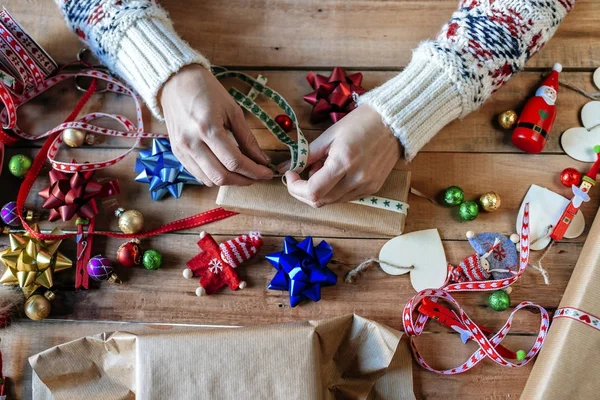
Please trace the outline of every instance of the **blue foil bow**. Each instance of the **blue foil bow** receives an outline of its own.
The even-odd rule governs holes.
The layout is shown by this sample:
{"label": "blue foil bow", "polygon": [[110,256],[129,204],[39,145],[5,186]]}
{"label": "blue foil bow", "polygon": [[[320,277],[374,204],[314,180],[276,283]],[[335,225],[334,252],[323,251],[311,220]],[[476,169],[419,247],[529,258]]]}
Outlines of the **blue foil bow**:
{"label": "blue foil bow", "polygon": [[265,257],[278,271],[268,286],[272,290],[289,290],[291,307],[298,305],[302,300],[307,299],[317,302],[321,297],[321,287],[335,285],[337,281],[337,275],[326,266],[333,257],[333,248],[325,241],[321,241],[319,245],[315,247],[310,236],[299,243],[293,237],[287,236],[284,240],[283,251],[270,254]]}
{"label": "blue foil bow", "polygon": [[166,139],[161,138],[159,139],[153,139],[152,148],[140,151],[138,159],[136,159],[135,172],[140,173],[136,176],[135,181],[143,183],[148,183],[152,200],[159,200],[169,193],[176,198],[180,198],[185,184],[193,184],[197,185],[202,184],[187,171],[172,152],[170,142]]}

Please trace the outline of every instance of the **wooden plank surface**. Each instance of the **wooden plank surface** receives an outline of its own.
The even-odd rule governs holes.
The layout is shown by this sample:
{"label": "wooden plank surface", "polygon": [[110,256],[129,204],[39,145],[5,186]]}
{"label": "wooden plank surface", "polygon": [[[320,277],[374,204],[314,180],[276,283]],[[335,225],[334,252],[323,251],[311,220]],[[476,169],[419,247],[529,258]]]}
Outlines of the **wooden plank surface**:
{"label": "wooden plank surface", "polygon": [[[527,97],[534,93],[541,80],[541,72],[524,72],[517,75],[478,110],[461,121],[454,121],[444,128],[429,144],[424,147],[423,152],[521,153],[510,143],[510,134],[499,127],[496,122],[496,116],[505,110],[514,109],[519,111]],[[19,110],[21,129],[34,134],[40,134],[54,127],[64,119],[68,110],[72,108],[78,100],[80,93],[72,90],[73,83],[69,81],[42,95]],[[328,122],[314,124],[310,122],[311,106],[303,101],[302,97],[312,90],[305,79],[306,71],[264,71],[250,70],[246,73],[255,76],[262,72],[268,79],[268,84],[273,87],[291,104],[297,115],[303,131],[309,140],[313,139],[329,126]],[[562,132],[572,127],[581,126],[580,117],[580,108],[590,100],[571,90],[560,87],[557,104],[559,112],[543,153],[563,154],[559,139]],[[132,99],[124,96],[104,95],[94,97],[87,109],[102,109],[108,112],[124,114],[132,119],[135,115]],[[288,149],[266,131],[257,119],[250,117],[247,121],[264,149],[283,150]],[[591,80],[591,74],[587,72],[563,72],[561,79],[590,92],[597,91]],[[368,89],[375,88],[397,74],[397,71],[372,71],[364,74],[363,86]],[[166,126],[157,120],[147,117],[146,122],[147,129],[152,132],[166,133]],[[271,115],[277,115],[281,112],[274,103],[263,98],[259,98],[257,103]],[[124,147],[132,145],[130,141],[111,138],[103,141],[99,147]],[[60,93],[61,107],[57,107],[56,99]],[[328,75],[330,71],[318,70],[316,72]],[[41,112],[46,116],[42,119],[36,118]],[[22,144],[40,146],[39,142]],[[226,85],[232,86],[233,82],[227,80]],[[244,85],[234,85],[243,90]],[[113,128],[121,129],[116,123]]]}
{"label": "wooden plank surface", "polygon": [[[422,153],[409,165],[402,165],[398,167],[412,169],[412,186],[434,199],[447,185],[459,184],[465,191],[467,198],[474,199],[489,190],[496,190],[502,198],[502,208],[493,213],[482,213],[477,220],[470,222],[459,222],[456,208],[450,209],[435,205],[424,199],[414,196],[409,196],[410,215],[406,223],[406,232],[437,227],[443,239],[464,240],[466,230],[496,231],[508,234],[516,232],[515,218],[523,198],[531,183],[543,186],[569,197],[569,190],[561,185],[557,179],[561,170],[569,166],[574,166],[583,170],[586,164],[575,162],[565,155],[490,154],[478,153]],[[156,203],[149,198],[148,185],[134,182],[135,155],[131,155],[110,169],[98,172],[98,177],[118,178],[123,188],[117,203],[126,208],[133,204],[146,215],[148,228],[157,227],[172,220],[182,218],[214,207],[218,189],[198,186],[185,186],[183,198],[179,200],[169,197]],[[280,219],[239,215],[209,227],[212,233],[231,234],[257,229],[268,235],[280,235],[282,223]],[[357,233],[322,225],[293,221],[285,224],[287,234],[301,236],[312,235],[316,236],[355,237]],[[122,150],[115,149],[65,149],[61,158],[67,160],[74,158],[81,161],[93,162],[114,157]],[[43,201],[36,193],[48,185],[47,177],[43,176],[36,181],[27,203],[32,209],[40,209]],[[590,202],[584,204],[581,209],[587,220],[591,221],[600,202],[600,193],[592,191]],[[8,175],[5,180],[14,190],[0,193],[0,201],[10,201],[21,181]],[[117,219],[109,217],[97,221],[98,230],[117,229]],[[73,230],[73,223],[50,223],[43,221],[39,224],[44,228],[58,226],[66,230]],[[117,205],[109,201],[105,205],[105,211],[108,216]],[[8,149],[7,157],[17,152],[26,153],[32,149]],[[382,235],[358,233],[360,237],[382,237]],[[585,234],[575,240],[580,241],[585,240]],[[205,228],[196,228],[192,232],[199,232]],[[298,201],[299,208],[305,206]]]}
{"label": "wooden plank surface", "polygon": [[[404,67],[410,59],[411,51],[421,41],[435,37],[440,28],[457,8],[457,0],[375,0],[276,0],[229,0],[225,3],[217,0],[198,1],[164,0],[160,1],[170,13],[179,32],[193,46],[206,55],[214,64],[232,66],[252,66],[261,68],[332,67],[337,65],[367,69],[390,69]],[[597,16],[600,11],[600,3],[594,0],[578,0],[576,5],[552,41],[528,63],[528,68],[546,68],[559,60],[568,68],[596,68],[600,62],[600,45],[597,40]],[[3,3],[59,62],[71,61],[75,55],[78,44],[76,37],[65,28],[59,13],[50,0],[8,0]]]}
{"label": "wooden plank surface", "polygon": [[[336,248],[331,267],[339,277],[366,258],[375,256],[388,238],[312,224],[240,215],[205,227],[221,241],[251,229],[259,229],[267,236],[260,258],[238,270],[250,287],[237,293],[226,290],[204,299],[194,296],[197,280],[185,280],[180,273],[186,261],[197,253],[196,241],[199,229],[147,239],[143,245],[161,250],[165,257],[164,267],[156,272],[142,269],[117,270],[124,280],[123,286],[95,285],[88,291],[74,292],[72,272],[56,274],[58,295],[50,319],[40,323],[19,320],[1,334],[6,375],[12,378],[8,389],[14,398],[30,398],[30,370],[26,358],[49,347],[89,334],[118,329],[138,331],[155,329],[140,322],[240,325],[264,324],[323,318],[354,312],[401,330],[401,308],[414,293],[406,276],[390,277],[374,266],[353,285],[342,284],[323,289],[323,301],[290,308],[285,293],[265,289],[275,270],[261,257],[280,248],[284,234],[324,238]],[[404,1],[341,0],[270,0],[188,1],[162,0],[181,35],[216,64],[245,68],[250,74],[263,73],[271,85],[289,101],[299,116],[300,125],[311,140],[318,136],[328,125],[309,123],[310,108],[301,98],[311,90],[304,79],[308,68],[325,74],[336,64],[365,73],[363,86],[368,89],[381,84],[401,70],[410,59],[410,50],[421,41],[434,36],[456,7],[457,0]],[[470,199],[490,189],[501,193],[503,204],[499,212],[481,215],[476,221],[461,224],[452,210],[433,205],[426,200],[412,196],[406,232],[438,227],[449,262],[457,263],[472,251],[464,235],[467,230],[514,233],[516,212],[529,185],[535,183],[570,197],[569,190],[559,185],[558,173],[568,165],[584,170],[586,165],[572,160],[563,153],[559,143],[560,132],[579,124],[579,110],[589,100],[571,91],[560,88],[557,120],[543,155],[524,155],[510,144],[510,136],[495,125],[495,115],[507,109],[519,109],[538,84],[541,71],[560,61],[567,68],[560,78],[592,92],[591,71],[600,64],[597,25],[600,3],[593,0],[581,0],[548,45],[526,65],[528,70],[515,77],[476,113],[450,124],[409,164],[399,163],[398,168],[412,170],[413,186],[431,197],[453,183],[462,186]],[[443,378],[414,365],[414,387],[417,398],[517,398],[525,384],[531,366],[520,369],[503,369],[487,361],[467,374]],[[117,201],[124,207],[141,209],[149,227],[215,207],[216,188],[187,187],[181,200],[150,201],[146,185],[133,182],[134,154],[120,164],[97,175],[119,178],[123,190]],[[72,60],[82,44],[69,32],[51,0],[7,0],[3,4],[60,64]],[[548,287],[534,270],[529,271],[513,286],[512,307],[524,300],[536,301],[551,312],[557,307],[588,231],[582,237],[557,244],[544,261],[552,280]],[[29,132],[42,132],[58,124],[81,96],[69,83],[65,83],[21,110],[18,124]],[[455,334],[435,323],[429,323],[426,334],[418,340],[422,353],[434,366],[443,368],[458,365],[474,350],[473,344],[462,345]],[[474,321],[493,329],[501,328],[510,310],[500,313],[490,310],[484,293],[459,294],[455,295]],[[506,342],[511,349],[526,349],[534,341],[539,315],[521,311]],[[107,140],[94,147],[61,152],[60,158],[91,161],[109,158],[132,143],[121,140]],[[133,115],[131,101],[124,96],[95,96],[85,109]],[[248,121],[263,148],[274,151],[276,157],[286,157],[286,151],[254,119]],[[6,173],[1,178],[0,203],[13,200],[20,182]],[[113,256],[121,241],[98,237],[93,251]],[[116,231],[116,219],[109,216],[116,203],[105,202],[99,227]],[[600,203],[600,193],[592,192],[592,201],[583,206],[588,227]],[[7,152],[34,155],[41,143],[23,143]],[[27,204],[38,211],[42,203],[35,193],[48,183],[39,178]],[[146,129],[165,133],[164,125],[146,115]],[[60,249],[74,259],[75,243],[67,240]],[[280,113],[271,103],[260,102],[272,116]],[[64,230],[74,230],[73,224],[58,223]],[[7,246],[7,238],[0,238],[0,248]],[[533,253],[535,263],[541,254]],[[43,221],[43,228],[54,226]]]}

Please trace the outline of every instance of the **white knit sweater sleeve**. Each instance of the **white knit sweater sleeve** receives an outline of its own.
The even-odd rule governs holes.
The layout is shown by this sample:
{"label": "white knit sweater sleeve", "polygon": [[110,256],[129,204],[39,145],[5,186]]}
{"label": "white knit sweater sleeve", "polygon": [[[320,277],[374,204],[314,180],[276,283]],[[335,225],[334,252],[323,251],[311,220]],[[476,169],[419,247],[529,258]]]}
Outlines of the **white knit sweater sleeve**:
{"label": "white knit sweater sleeve", "polygon": [[424,145],[447,124],[457,118],[462,118],[477,108],[515,73],[522,69],[526,61],[540,49],[552,37],[561,21],[574,5],[575,0],[463,0],[450,20],[444,26],[435,40],[423,42],[413,53],[411,61],[404,71],[381,86],[366,93],[358,99],[358,104],[366,104],[378,111],[385,123],[404,146],[406,159],[411,160]]}
{"label": "white knit sweater sleeve", "polygon": [[71,29],[76,32],[103,64],[126,81],[139,93],[155,116],[161,120],[161,111],[156,96],[169,77],[184,66],[196,63],[210,69],[210,62],[191,47],[177,35],[165,11],[152,0],[55,0]]}

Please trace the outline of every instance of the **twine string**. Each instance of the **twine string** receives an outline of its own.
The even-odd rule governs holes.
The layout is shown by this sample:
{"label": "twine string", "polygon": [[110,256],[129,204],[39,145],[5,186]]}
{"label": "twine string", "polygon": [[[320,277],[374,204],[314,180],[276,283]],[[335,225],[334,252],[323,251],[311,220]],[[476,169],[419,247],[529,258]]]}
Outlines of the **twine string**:
{"label": "twine string", "polygon": [[344,277],[344,281],[347,283],[355,283],[357,278],[364,272],[369,269],[372,264],[377,263],[381,266],[382,263],[386,264],[393,268],[403,270],[410,270],[414,269],[414,266],[402,266],[396,265],[387,261],[381,260],[375,257],[371,257],[366,259],[353,269],[347,272]]}

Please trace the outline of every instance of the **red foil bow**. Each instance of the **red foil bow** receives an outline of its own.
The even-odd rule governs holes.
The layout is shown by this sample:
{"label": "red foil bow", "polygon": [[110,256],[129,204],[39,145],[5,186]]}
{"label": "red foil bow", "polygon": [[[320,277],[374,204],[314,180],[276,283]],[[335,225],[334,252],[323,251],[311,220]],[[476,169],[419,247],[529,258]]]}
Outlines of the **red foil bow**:
{"label": "red foil bow", "polygon": [[306,78],[308,82],[315,91],[308,94],[303,97],[304,100],[313,106],[311,117],[311,122],[315,123],[323,121],[329,116],[334,124],[357,106],[352,97],[353,92],[360,95],[366,92],[364,88],[360,86],[363,78],[362,73],[356,73],[349,75],[340,67],[335,67],[329,77],[309,72]]}
{"label": "red foil bow", "polygon": [[92,180],[94,171],[78,172],[71,175],[55,170],[49,171],[50,185],[38,193],[45,201],[42,208],[50,209],[49,221],[54,221],[61,219],[64,221],[68,221],[76,214],[81,217],[90,219],[94,217],[98,214],[98,208],[96,199],[120,194],[119,181],[115,179],[102,184]]}

